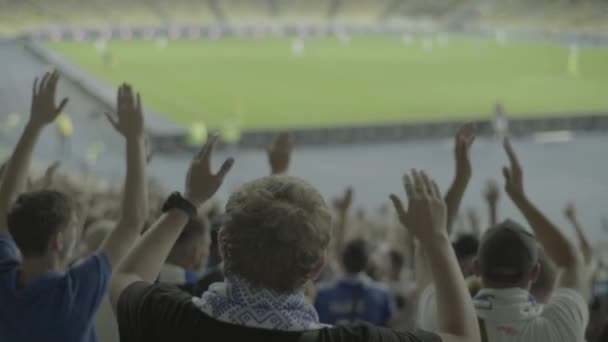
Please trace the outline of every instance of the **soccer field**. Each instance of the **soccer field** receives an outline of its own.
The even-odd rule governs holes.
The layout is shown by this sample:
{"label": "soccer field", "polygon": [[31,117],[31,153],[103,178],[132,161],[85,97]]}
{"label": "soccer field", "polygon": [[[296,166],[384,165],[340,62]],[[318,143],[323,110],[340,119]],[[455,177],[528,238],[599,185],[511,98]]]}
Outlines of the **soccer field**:
{"label": "soccer field", "polygon": [[185,125],[202,119],[210,129],[222,128],[229,122],[238,122],[243,129],[254,129],[343,126],[490,117],[494,103],[501,100],[510,116],[553,114],[608,110],[608,49],[581,48],[578,54],[578,75],[569,71],[569,47],[539,43],[509,42],[504,46],[493,40],[458,38],[451,37],[441,45],[439,39],[432,40],[432,49],[420,38],[407,45],[402,37],[355,37],[349,43],[333,38],[305,39],[301,55],[294,54],[294,40],[285,38],[243,39],[234,38],[194,41],[170,41],[164,49],[155,41],[112,41],[107,44],[113,60],[113,67],[106,67],[92,42],[68,42],[54,43],[49,46],[87,70],[115,85],[123,81],[131,82],[141,93],[145,104]]}

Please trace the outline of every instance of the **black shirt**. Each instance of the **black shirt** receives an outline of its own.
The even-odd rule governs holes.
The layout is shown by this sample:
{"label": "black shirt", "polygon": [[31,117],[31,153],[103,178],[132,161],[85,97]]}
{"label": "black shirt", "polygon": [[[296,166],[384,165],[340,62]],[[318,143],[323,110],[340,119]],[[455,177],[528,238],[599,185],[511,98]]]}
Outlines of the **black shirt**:
{"label": "black shirt", "polygon": [[[143,282],[137,282],[126,288],[120,296],[117,311],[117,315],[121,342],[137,342],[160,341],[178,342],[199,341],[231,341],[298,342],[303,332],[288,332],[253,328],[221,322],[201,312],[192,302],[192,296],[176,287],[171,285],[158,283],[153,285]],[[441,342],[439,336],[427,332],[405,333],[395,331],[366,324],[339,326],[321,329],[316,336],[316,342],[368,341],[395,342]]]}

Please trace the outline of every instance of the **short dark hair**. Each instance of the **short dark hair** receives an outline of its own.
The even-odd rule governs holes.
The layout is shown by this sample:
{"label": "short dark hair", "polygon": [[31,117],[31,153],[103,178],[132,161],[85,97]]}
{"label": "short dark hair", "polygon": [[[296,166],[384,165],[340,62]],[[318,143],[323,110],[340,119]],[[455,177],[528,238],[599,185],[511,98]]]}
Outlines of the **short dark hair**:
{"label": "short dark hair", "polygon": [[389,252],[389,258],[392,270],[400,270],[404,267],[405,261],[404,255],[400,251],[393,249],[392,248]]}
{"label": "short dark hair", "polygon": [[452,245],[456,255],[459,259],[468,257],[472,257],[476,256],[479,248],[479,239],[475,235],[471,234],[465,234],[458,237],[457,239]]}
{"label": "short dark hair", "polygon": [[481,274],[484,284],[488,287],[493,287],[500,288],[507,287],[522,286],[530,280],[532,275],[532,271],[538,260],[538,250],[535,238],[520,225],[513,221],[507,220],[490,229],[483,235],[477,256],[479,261]]}
{"label": "short dark hair", "polygon": [[9,231],[21,252],[24,257],[36,257],[43,256],[47,251],[50,239],[57,233],[67,228],[72,221],[74,212],[74,204],[68,196],[58,191],[43,190],[20,195],[7,216],[7,223]]}
{"label": "short dark hair", "polygon": [[358,273],[364,271],[368,263],[369,255],[369,249],[368,245],[365,240],[361,239],[354,239],[347,243],[344,249],[342,257],[342,262],[344,266],[347,273]]}

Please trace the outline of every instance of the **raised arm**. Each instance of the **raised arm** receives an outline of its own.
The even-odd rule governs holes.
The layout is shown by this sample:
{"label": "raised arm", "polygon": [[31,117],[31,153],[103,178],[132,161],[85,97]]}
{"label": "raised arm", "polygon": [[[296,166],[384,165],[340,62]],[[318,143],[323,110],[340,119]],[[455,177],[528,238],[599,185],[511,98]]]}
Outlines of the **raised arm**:
{"label": "raised arm", "polygon": [[140,235],[144,225],[148,211],[148,199],[146,165],[146,149],[144,139],[144,120],[140,96],[133,93],[131,86],[124,84],[118,88],[117,111],[117,120],[107,113],[108,119],[112,125],[126,140],[126,163],[127,167],[122,200],[121,216],[115,228],[108,236],[100,248],[101,252],[105,253],[112,265],[116,266],[132,246]]}
{"label": "raised arm", "polygon": [[448,234],[452,233],[452,227],[458,213],[461,202],[471,177],[472,173],[472,168],[470,158],[470,150],[475,138],[475,130],[473,124],[467,124],[458,130],[455,140],[455,176],[453,181],[445,196],[445,200],[447,207],[447,224]]}
{"label": "raised arm", "polygon": [[293,148],[293,137],[290,133],[284,132],[277,136],[273,144],[267,147],[267,153],[272,175],[281,174],[287,173],[291,159]]}
{"label": "raised arm", "polygon": [[414,170],[411,175],[404,175],[404,181],[409,204],[407,212],[399,198],[395,195],[390,196],[403,225],[415,235],[427,256],[428,262],[437,293],[437,307],[439,332],[444,342],[480,342],[478,323],[472,302],[454,252],[450,243],[446,227],[447,217],[447,209],[436,183],[423,172],[418,172]]}
{"label": "raised arm", "polygon": [[490,180],[487,184],[486,191],[485,189],[484,196],[488,207],[489,227],[494,227],[498,222],[498,203],[500,196],[500,192],[498,184],[494,180]]}
{"label": "raised arm", "polygon": [[[47,72],[39,83],[37,77],[34,82],[30,114],[30,118],[14,150],[12,155],[8,161],[3,176],[3,180],[0,186],[0,217],[6,217],[15,198],[18,194],[25,186],[28,175],[32,154],[37,141],[43,128],[56,119],[58,115],[62,112],[68,101],[65,97],[57,107],[55,104],[55,99],[57,84],[59,79],[59,75],[55,70],[51,73]],[[9,234],[5,220],[0,220],[0,234]]]}
{"label": "raised arm", "polygon": [[593,249],[587,238],[583,228],[580,223],[577,216],[575,207],[574,203],[569,203],[566,207],[564,211],[565,215],[567,219],[572,225],[574,229],[577,236],[584,260],[586,267],[589,267],[592,261],[593,255]]}
{"label": "raised arm", "polygon": [[[189,219],[189,215],[180,209],[170,209],[161,216],[136,244],[119,266],[112,279],[110,295],[113,306],[115,307],[123,290],[134,282],[141,281],[152,283],[156,280],[162,266],[175,242]],[[214,136],[210,140],[194,158],[187,173],[184,199],[197,208],[212,197],[219,188],[233,164],[233,159],[229,159],[224,162],[217,174],[212,173],[210,167],[211,155],[218,137]]]}
{"label": "raised arm", "polygon": [[333,205],[335,214],[334,227],[334,259],[339,265],[341,259],[348,227],[349,214],[348,213],[352,205],[354,191],[352,187],[348,187],[345,191],[342,197],[333,199]]}
{"label": "raised arm", "polygon": [[510,162],[510,166],[503,169],[505,180],[505,189],[510,198],[526,219],[532,228],[538,241],[540,242],[549,258],[559,267],[563,270],[561,277],[558,283],[558,287],[575,289],[585,296],[587,296],[588,288],[585,273],[585,269],[582,255],[572,243],[528,198],[524,189],[522,168],[509,140],[505,138],[504,147]]}

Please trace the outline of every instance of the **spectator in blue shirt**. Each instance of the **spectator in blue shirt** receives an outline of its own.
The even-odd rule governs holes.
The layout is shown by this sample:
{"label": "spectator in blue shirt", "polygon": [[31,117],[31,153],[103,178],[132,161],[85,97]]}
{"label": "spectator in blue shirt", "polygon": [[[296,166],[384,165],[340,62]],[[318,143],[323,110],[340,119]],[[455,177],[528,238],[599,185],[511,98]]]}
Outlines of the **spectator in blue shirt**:
{"label": "spectator in blue shirt", "polygon": [[33,149],[43,129],[55,120],[68,102],[64,98],[59,105],[55,106],[55,94],[59,76],[56,71],[45,75],[40,83],[35,80],[30,118],[5,170],[0,188],[0,217],[8,218],[0,223],[0,341],[47,342],[52,341],[65,342],[96,341],[93,322],[96,311],[106,292],[111,275],[111,270],[130,249],[138,237],[143,226],[147,209],[147,197],[145,167],[146,158],[143,135],[143,118],[139,96],[134,96],[130,86],[124,85],[118,89],[118,120],[110,119],[113,125],[127,140],[127,171],[122,208],[122,217],[98,251],[71,268],[67,267],[73,259],[71,255],[80,233],[80,225],[76,215],[75,204],[67,195],[56,191],[44,190],[18,195],[26,180]]}
{"label": "spectator in blue shirt", "polygon": [[346,273],[334,282],[320,286],[315,302],[315,307],[322,323],[331,324],[343,324],[361,321],[369,322],[375,325],[387,325],[394,310],[393,300],[387,287],[375,282],[364,273],[369,257],[369,248],[364,240],[356,239],[346,244],[342,257],[342,264]]}

